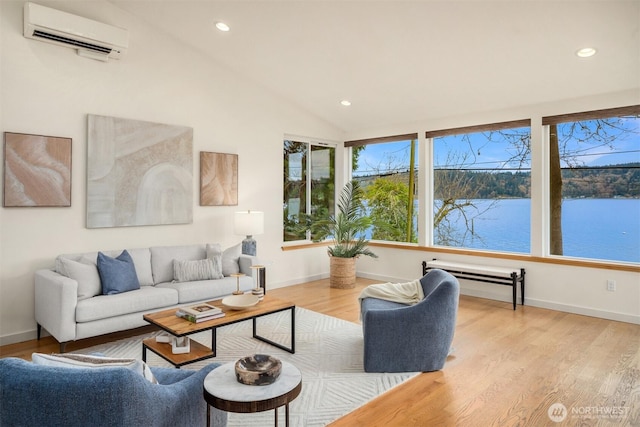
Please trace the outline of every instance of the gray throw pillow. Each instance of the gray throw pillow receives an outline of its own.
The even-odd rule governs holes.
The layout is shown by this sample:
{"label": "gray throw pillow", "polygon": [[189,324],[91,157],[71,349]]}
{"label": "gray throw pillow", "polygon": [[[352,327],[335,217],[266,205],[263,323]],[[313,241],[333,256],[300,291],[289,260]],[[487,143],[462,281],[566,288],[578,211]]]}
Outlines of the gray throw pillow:
{"label": "gray throw pillow", "polygon": [[200,260],[173,260],[174,274],[174,282],[183,282],[201,280],[220,279],[223,277],[218,267],[217,273],[214,267],[214,261],[210,259],[204,259]]}
{"label": "gray throw pillow", "polygon": [[225,250],[222,254],[222,272],[224,276],[229,276],[232,274],[236,274],[240,272],[239,265],[239,258],[241,254],[241,244],[238,244]]}
{"label": "gray throw pillow", "polygon": [[222,263],[222,250],[220,244],[206,244],[206,252],[207,258],[213,261],[213,265],[215,276],[220,276],[216,278],[224,278]]}
{"label": "gray throw pillow", "polygon": [[222,252],[221,246],[218,242],[213,244],[206,244],[206,257],[211,259],[212,258],[216,256],[222,256],[223,250]]}
{"label": "gray throw pillow", "polygon": [[60,261],[63,266],[65,275],[70,278],[77,281],[78,285],[77,296],[79,300],[90,298],[101,294],[102,290],[100,277],[96,265],[89,260],[82,259],[78,262],[67,258],[61,258]]}
{"label": "gray throw pillow", "polygon": [[140,288],[140,286],[133,261],[128,252],[125,249],[118,257],[112,258],[99,251],[97,258],[97,266],[102,284],[102,295],[110,295],[134,290]]}

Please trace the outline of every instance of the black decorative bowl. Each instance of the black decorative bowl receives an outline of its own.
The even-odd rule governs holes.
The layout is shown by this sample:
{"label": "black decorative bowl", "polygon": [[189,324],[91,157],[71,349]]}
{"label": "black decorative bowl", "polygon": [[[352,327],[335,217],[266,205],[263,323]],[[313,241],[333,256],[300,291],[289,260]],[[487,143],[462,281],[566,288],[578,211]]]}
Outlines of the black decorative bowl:
{"label": "black decorative bowl", "polygon": [[235,364],[235,370],[237,381],[243,384],[250,385],[268,385],[274,383],[281,373],[282,365],[280,360],[272,356],[260,354],[255,354],[238,360]]}

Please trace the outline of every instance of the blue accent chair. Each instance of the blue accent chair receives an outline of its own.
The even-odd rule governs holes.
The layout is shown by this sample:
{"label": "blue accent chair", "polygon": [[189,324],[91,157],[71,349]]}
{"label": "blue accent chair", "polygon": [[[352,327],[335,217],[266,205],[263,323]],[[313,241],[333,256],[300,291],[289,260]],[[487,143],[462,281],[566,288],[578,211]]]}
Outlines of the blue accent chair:
{"label": "blue accent chair", "polygon": [[[203,384],[205,376],[219,364],[210,364],[197,371],[184,369],[150,368],[159,384],[153,384],[138,374],[123,367],[103,368],[69,368],[38,365],[18,358],[0,359],[0,423],[1,427],[26,426],[48,426],[80,427],[93,426],[145,427],[206,426],[206,403],[203,397]],[[227,426],[227,414],[211,407],[211,426]]]}
{"label": "blue accent chair", "polygon": [[442,369],[453,339],[456,321],[459,297],[459,282],[454,276],[442,270],[433,269],[420,279],[425,298],[414,306],[372,298],[364,298],[361,302],[361,315],[364,339],[364,368],[366,372],[428,372]]}

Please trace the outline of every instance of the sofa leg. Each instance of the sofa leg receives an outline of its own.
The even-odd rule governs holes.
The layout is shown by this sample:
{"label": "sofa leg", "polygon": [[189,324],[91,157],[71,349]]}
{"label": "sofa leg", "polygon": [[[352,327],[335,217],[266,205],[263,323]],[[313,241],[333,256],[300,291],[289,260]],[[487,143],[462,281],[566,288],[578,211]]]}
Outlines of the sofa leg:
{"label": "sofa leg", "polygon": [[39,324],[37,324],[37,340],[40,340],[41,336],[42,326]]}
{"label": "sofa leg", "polygon": [[61,342],[60,345],[60,353],[64,353],[65,351],[66,342]]}

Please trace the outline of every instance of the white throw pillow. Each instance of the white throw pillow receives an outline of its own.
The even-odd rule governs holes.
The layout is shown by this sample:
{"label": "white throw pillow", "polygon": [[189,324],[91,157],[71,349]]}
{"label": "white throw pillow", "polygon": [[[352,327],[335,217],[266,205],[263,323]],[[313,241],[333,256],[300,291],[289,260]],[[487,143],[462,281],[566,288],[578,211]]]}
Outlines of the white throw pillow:
{"label": "white throw pillow", "polygon": [[211,259],[203,259],[201,260],[173,260],[174,274],[174,282],[184,282],[200,280],[220,279],[223,278],[220,267],[216,270],[214,267],[214,261]]}
{"label": "white throw pillow", "polygon": [[229,276],[232,274],[236,274],[240,272],[239,265],[239,258],[241,254],[241,243],[226,249],[222,254],[222,272],[224,276]]}
{"label": "white throw pillow", "polygon": [[154,285],[151,267],[151,254],[148,248],[141,249],[132,249],[128,250],[129,253],[132,259],[133,260],[140,286],[152,286]]}
{"label": "white throw pillow", "polygon": [[158,383],[155,377],[146,363],[136,359],[129,359],[113,358],[101,356],[77,354],[70,353],[64,354],[50,354],[32,353],[32,363],[45,366],[72,368],[97,368],[124,367],[140,375],[149,381],[154,384]]}
{"label": "white throw pillow", "polygon": [[92,262],[83,258],[79,261],[75,261],[67,258],[60,258],[60,262],[62,265],[64,275],[78,282],[77,299],[81,300],[93,297],[101,294],[102,290],[100,277],[96,265]]}
{"label": "white throw pillow", "polygon": [[222,250],[220,244],[206,244],[206,252],[207,258],[213,261],[213,265],[214,273],[218,279],[224,277],[222,265]]}
{"label": "white throw pillow", "polygon": [[211,259],[212,258],[216,256],[222,256],[222,251],[221,246],[218,242],[213,244],[206,244],[206,257]]}

